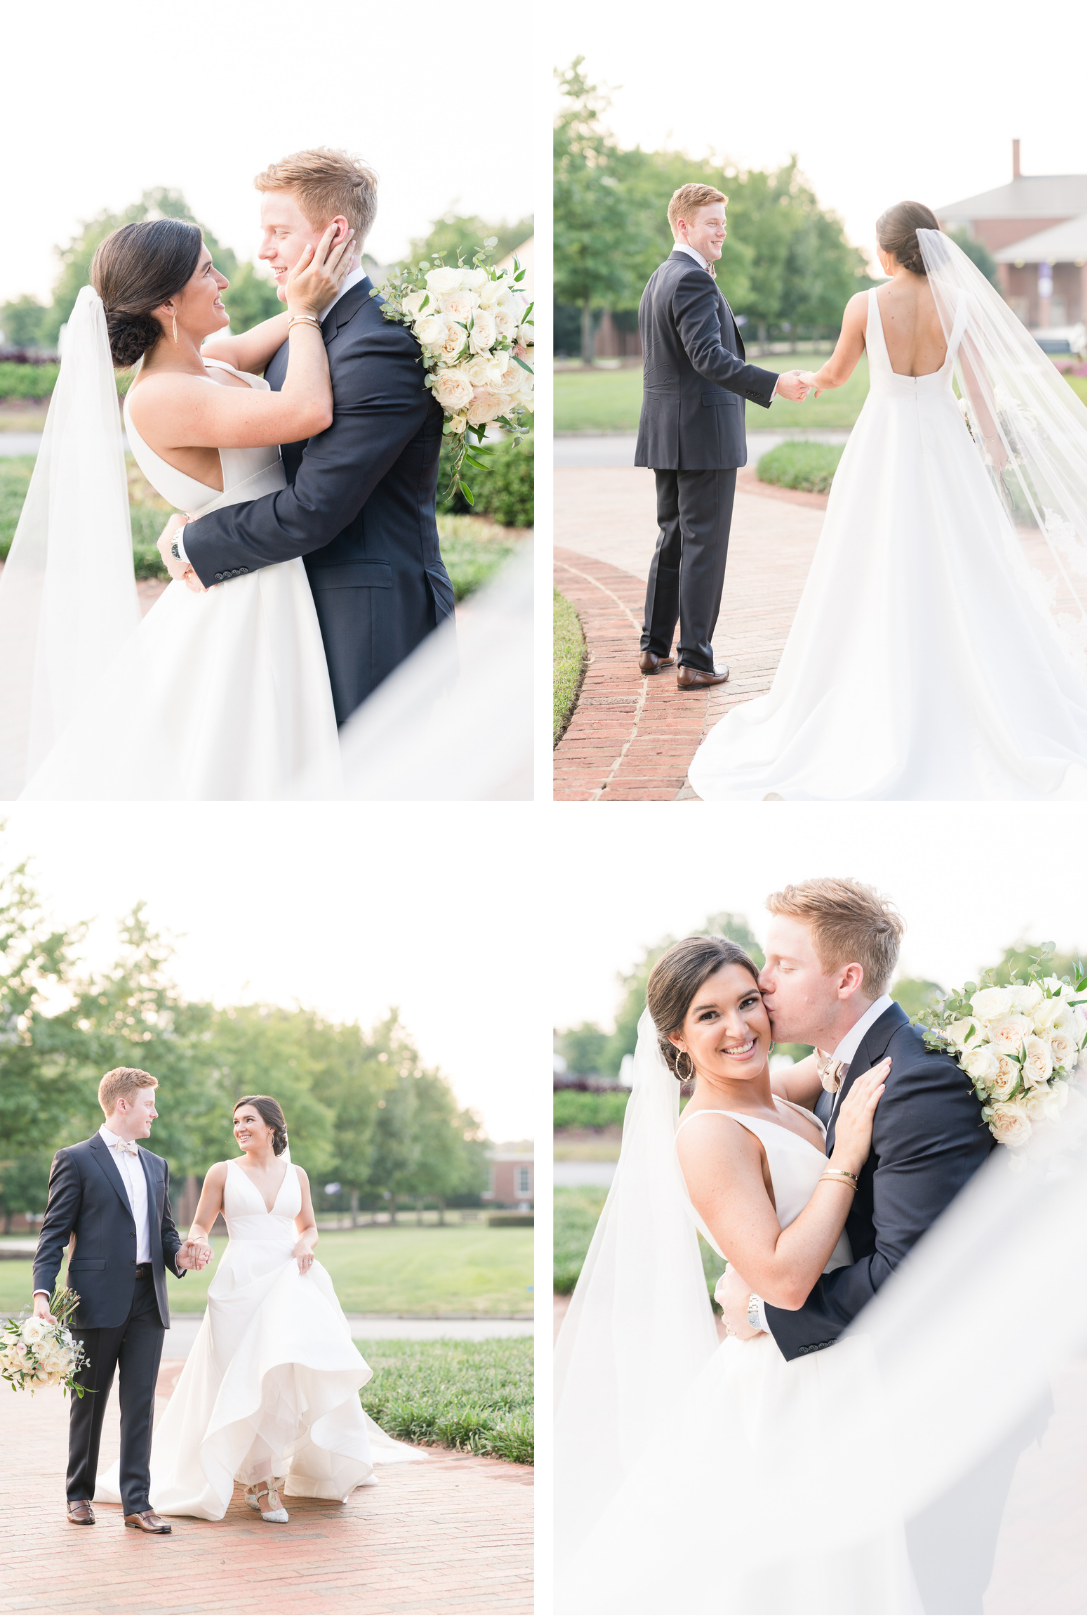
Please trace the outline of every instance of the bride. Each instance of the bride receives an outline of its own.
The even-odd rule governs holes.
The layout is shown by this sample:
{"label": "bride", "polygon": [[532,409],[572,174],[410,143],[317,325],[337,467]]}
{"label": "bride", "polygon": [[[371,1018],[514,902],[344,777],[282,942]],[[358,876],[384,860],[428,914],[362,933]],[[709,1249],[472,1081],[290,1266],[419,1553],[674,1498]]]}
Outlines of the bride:
{"label": "bride", "polygon": [[801,374],[819,392],[844,385],[867,352],[871,388],[836,473],[819,544],[771,691],[730,711],[705,738],[688,771],[696,794],[707,800],[988,800],[1082,798],[1085,790],[1083,665],[1085,517],[1084,406],[997,293],[922,204],[903,201],[877,221],[878,255],[889,282],[850,299],[836,351],[818,372]]}
{"label": "bride", "polygon": [[[604,1613],[886,1613],[977,1610],[958,1600],[962,1585],[986,1587],[999,1523],[978,1505],[979,1471],[1013,1475],[1026,1419],[1046,1394],[1049,1376],[1081,1340],[1080,1270],[1082,1170],[1079,1137],[1065,1134],[1040,1163],[1010,1175],[1004,1150],[995,1151],[839,1340],[787,1363],[771,1334],[753,1329],[717,1342],[695,1230],[743,1276],[743,1285],[797,1309],[818,1277],[853,1260],[843,1229],[889,1071],[886,1061],[857,1077],[839,1107],[832,1155],[824,1154],[822,1125],[807,1108],[821,1085],[813,1056],[789,1070],[789,1084],[769,1073],[770,1025],[750,958],[726,939],[692,938],[669,949],[650,974],[617,1172],[556,1345],[556,1610],[576,1616]],[[1047,1447],[1038,1470],[1049,1518],[1060,1483]],[[1039,1554],[1015,1542],[1019,1576],[1038,1569]],[[694,1093],[677,1126],[679,1082],[694,1076]],[[935,1508],[957,1524],[952,1538],[927,1526]],[[994,1349],[1015,1374],[994,1373],[987,1363]],[[1008,1277],[1031,1273],[1030,1297]],[[1047,1297],[1044,1326],[1035,1300]]]}
{"label": "bride", "polygon": [[[320,322],[350,266],[353,232],[336,242],[332,225],[315,251],[308,247],[286,281],[286,311],[237,338],[219,337],[209,358],[201,342],[230,323],[220,295],[227,285],[193,223],[162,219],[123,226],[100,245],[65,332],[64,355],[30,492],[0,587],[0,684],[0,795],[34,800],[265,799],[283,795],[302,776],[315,797],[339,794],[339,749],[326,661],[311,591],[301,559],[270,566],[203,594],[173,581],[141,622],[133,578],[127,489],[112,367],[137,366],[123,409],[132,454],[150,483],[172,504],[194,516],[284,488],[279,446],[322,432],[332,419],[332,389]],[[258,374],[289,335],[290,356],[284,385],[278,393]]]}
{"label": "bride", "polygon": [[[187,1246],[203,1267],[213,1254],[207,1236],[221,1212],[227,1223],[230,1240],[208,1291],[208,1308],[181,1376],[154,1433],[151,1456],[151,1507],[158,1513],[222,1520],[237,1482],[244,1484],[246,1501],[270,1524],[289,1521],[280,1495],[346,1500],[354,1489],[372,1480],[373,1464],[424,1459],[423,1453],[388,1437],[362,1410],[358,1393],[373,1374],[355,1346],[329,1276],[313,1254],[318,1238],[307,1175],[291,1162],[284,1114],[273,1097],[256,1095],[242,1098],[234,1109],[234,1133],[243,1155],[208,1170]],[[99,1481],[95,1495],[108,1502],[120,1500],[116,1462]]]}

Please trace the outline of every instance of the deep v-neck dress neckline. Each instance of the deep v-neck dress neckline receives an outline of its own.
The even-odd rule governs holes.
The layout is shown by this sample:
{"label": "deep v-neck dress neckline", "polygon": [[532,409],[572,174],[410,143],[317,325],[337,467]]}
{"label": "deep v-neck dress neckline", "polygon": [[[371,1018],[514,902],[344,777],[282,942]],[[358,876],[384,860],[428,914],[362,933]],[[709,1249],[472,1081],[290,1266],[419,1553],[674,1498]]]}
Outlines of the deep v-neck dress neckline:
{"label": "deep v-neck dress neckline", "polygon": [[274,1215],[276,1207],[283,1192],[292,1164],[288,1163],[285,1170],[271,1207],[267,1206],[262,1192],[236,1159],[232,1159],[230,1165],[234,1166],[241,1176],[250,1185],[261,1201],[262,1209],[269,1216]]}

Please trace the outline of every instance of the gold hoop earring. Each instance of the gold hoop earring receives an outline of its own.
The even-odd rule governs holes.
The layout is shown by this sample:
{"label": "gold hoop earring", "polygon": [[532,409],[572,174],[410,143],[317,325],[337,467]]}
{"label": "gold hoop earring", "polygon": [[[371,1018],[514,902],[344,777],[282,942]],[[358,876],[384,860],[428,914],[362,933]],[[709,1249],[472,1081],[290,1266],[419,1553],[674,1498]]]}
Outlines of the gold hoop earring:
{"label": "gold hoop earring", "polygon": [[176,311],[173,316],[173,339],[176,346],[178,342],[177,322]]}
{"label": "gold hoop earring", "polygon": [[[694,1076],[694,1067],[691,1055],[686,1051],[681,1051],[677,1056],[675,1060],[675,1069],[677,1077],[684,1083],[691,1081]],[[680,1071],[680,1059],[685,1057],[688,1061],[688,1069],[685,1073]]]}

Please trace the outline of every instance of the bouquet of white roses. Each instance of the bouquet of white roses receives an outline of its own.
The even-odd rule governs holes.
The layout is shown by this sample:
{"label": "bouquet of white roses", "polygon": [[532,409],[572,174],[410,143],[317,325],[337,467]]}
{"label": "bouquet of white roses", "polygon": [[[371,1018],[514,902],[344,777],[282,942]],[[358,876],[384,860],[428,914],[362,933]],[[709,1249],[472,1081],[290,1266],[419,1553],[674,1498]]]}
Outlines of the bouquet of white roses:
{"label": "bouquet of white roses", "polygon": [[520,440],[530,428],[527,419],[533,412],[533,306],[518,287],[526,275],[515,257],[512,270],[495,268],[489,258],[498,238],[490,237],[468,266],[459,256],[457,267],[445,265],[441,254],[413,269],[394,270],[385,284],[371,294],[383,296],[383,317],[407,325],[420,345],[426,383],[447,416],[443,431],[453,439],[453,474],[448,492],[460,491],[471,506],[474,497],[460,474],[465,463],[486,471],[484,440],[489,423],[496,422]]}
{"label": "bouquet of white roses", "polygon": [[1026,1144],[1037,1121],[1057,1119],[1068,1098],[1067,1083],[1085,1046],[1086,979],[1082,965],[1077,965],[1074,979],[1043,974],[1045,958],[1053,951],[1053,944],[1043,944],[1024,981],[1015,976],[1008,985],[995,984],[992,972],[983,973],[980,983],[969,982],[914,1019],[930,1047],[951,1048],[982,1103],[982,1115],[997,1142],[1013,1148]]}
{"label": "bouquet of white roses", "polygon": [[78,1384],[75,1377],[88,1360],[83,1344],[74,1339],[68,1324],[80,1299],[73,1291],[59,1287],[54,1292],[49,1304],[55,1323],[24,1312],[17,1318],[8,1319],[0,1333],[0,1376],[9,1382],[14,1390],[30,1389],[31,1393],[40,1387],[60,1385],[65,1393],[71,1389],[81,1400],[88,1389]]}

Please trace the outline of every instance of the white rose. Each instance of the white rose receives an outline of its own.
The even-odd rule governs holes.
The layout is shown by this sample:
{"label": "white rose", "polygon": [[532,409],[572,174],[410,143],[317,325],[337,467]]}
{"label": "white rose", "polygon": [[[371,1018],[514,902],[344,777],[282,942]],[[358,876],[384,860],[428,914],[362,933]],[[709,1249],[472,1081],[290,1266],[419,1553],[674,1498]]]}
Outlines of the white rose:
{"label": "white rose", "polygon": [[424,289],[409,294],[402,299],[402,307],[415,318],[422,312],[424,305],[433,306],[434,300],[430,293]]}
{"label": "white rose", "polygon": [[1065,1004],[1060,997],[1043,998],[1034,1010],[1033,1018],[1035,1030],[1040,1033],[1046,1033],[1061,1021],[1062,1017],[1067,1013]]}
{"label": "white rose", "polygon": [[971,998],[972,1011],[983,1021],[988,1022],[1009,1013],[1012,1007],[1011,995],[1006,988],[989,987],[979,990]]}
{"label": "white rose", "polygon": [[997,1100],[1006,1100],[1016,1087],[1020,1077],[1020,1071],[1016,1062],[1007,1055],[1000,1055],[997,1059],[998,1072],[990,1084],[990,1093]]}
{"label": "white rose", "polygon": [[1018,1102],[1002,1102],[993,1107],[990,1123],[991,1130],[999,1143],[1015,1148],[1025,1143],[1029,1137],[1032,1129],[1032,1123],[1024,1107]]}
{"label": "white rose", "polygon": [[422,317],[414,326],[414,331],[417,339],[423,346],[440,348],[446,338],[447,328],[446,322],[439,314],[433,314]]}
{"label": "white rose", "polygon": [[463,371],[456,366],[436,371],[432,390],[435,398],[445,411],[456,412],[466,409],[472,401],[473,395],[472,385]]}
{"label": "white rose", "polygon": [[488,353],[495,342],[497,333],[493,316],[485,310],[481,309],[476,311],[471,332],[469,334],[470,345],[473,352],[477,354]]}
{"label": "white rose", "polygon": [[485,269],[478,267],[472,267],[461,270],[461,284],[468,291],[479,292],[488,281],[489,277]]}
{"label": "white rose", "polygon": [[447,321],[445,335],[437,351],[440,357],[446,365],[454,365],[464,352],[467,340],[466,332],[460,325]]}
{"label": "white rose", "polygon": [[984,1046],[967,1052],[960,1064],[976,1085],[989,1085],[998,1074],[998,1062],[997,1057],[990,1048]]}
{"label": "white rose", "polygon": [[425,277],[428,290],[436,298],[454,290],[462,285],[462,273],[460,269],[449,267],[439,267],[428,272]]}
{"label": "white rose", "polygon": [[1050,1051],[1055,1067],[1071,1071],[1076,1066],[1079,1050],[1078,1041],[1066,1031],[1057,1031],[1052,1034],[1049,1043]]}
{"label": "white rose", "polygon": [[507,399],[484,391],[476,392],[468,411],[468,424],[478,426],[494,420],[500,415],[504,414],[507,406]]}
{"label": "white rose", "polygon": [[1025,1084],[1029,1086],[1035,1086],[1045,1083],[1049,1078],[1053,1070],[1053,1062],[1049,1044],[1041,1037],[1030,1037],[1025,1044],[1025,1056],[1022,1068],[1022,1073]]}
{"label": "white rose", "polygon": [[518,365],[511,361],[496,376],[495,371],[498,367],[492,367],[492,372],[489,384],[490,389],[495,392],[507,394],[513,394],[521,391],[522,379],[525,374]]}
{"label": "white rose", "polygon": [[988,1030],[990,1042],[998,1054],[1019,1054],[1026,1039],[1033,1033],[1033,1023],[1028,1017],[1013,1014],[1001,1017],[990,1023]]}
{"label": "white rose", "polygon": [[509,299],[509,290],[504,274],[495,280],[488,279],[478,288],[481,307],[492,308],[498,305],[500,301]]}
{"label": "white rose", "polygon": [[494,367],[490,359],[484,356],[474,356],[462,367],[466,375],[476,389],[489,389],[491,382]]}
{"label": "white rose", "polygon": [[473,293],[463,290],[455,290],[442,296],[440,303],[441,310],[447,317],[466,324],[479,304],[479,300]]}
{"label": "white rose", "polygon": [[1025,1094],[1022,1101],[1026,1113],[1033,1122],[1057,1120],[1060,1112],[1060,1105],[1054,1091],[1044,1085]]}
{"label": "white rose", "polygon": [[498,336],[511,341],[515,339],[518,327],[517,314],[511,309],[499,307],[492,311]]}
{"label": "white rose", "polygon": [[983,1035],[979,1030],[977,1021],[973,1018],[964,1018],[951,1023],[942,1030],[943,1036],[950,1040],[958,1049],[965,1049],[974,1046],[983,1041]]}
{"label": "white rose", "polygon": [[1034,982],[1023,984],[1014,984],[1009,989],[1013,1008],[1017,1013],[1030,1015],[1043,997],[1042,990],[1038,984]]}
{"label": "white rose", "polygon": [[35,1316],[27,1318],[22,1324],[20,1332],[24,1342],[35,1344],[40,1340],[47,1327],[45,1321]]}

